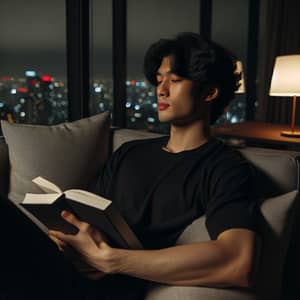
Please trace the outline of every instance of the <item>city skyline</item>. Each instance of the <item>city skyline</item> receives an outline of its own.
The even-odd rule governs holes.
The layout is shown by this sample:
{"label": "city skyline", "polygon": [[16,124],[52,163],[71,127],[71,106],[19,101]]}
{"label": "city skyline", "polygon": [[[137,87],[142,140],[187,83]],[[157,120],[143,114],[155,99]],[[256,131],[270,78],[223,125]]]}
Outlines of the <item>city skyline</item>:
{"label": "city skyline", "polygon": [[[32,69],[25,72],[25,77],[18,78],[14,77],[0,76],[0,118],[22,123],[52,125],[67,121],[68,117],[68,99],[67,82],[63,80],[59,80],[50,74],[39,74]],[[147,129],[153,131],[167,132],[168,125],[159,123],[157,116],[157,103],[155,88],[144,79],[138,80],[134,78],[126,80],[127,93],[127,97],[124,103],[126,107],[127,125],[129,128],[142,129]],[[90,109],[91,115],[105,111],[113,111],[113,84],[112,80],[102,79],[95,80],[90,87],[91,98],[90,99]],[[217,122],[218,125],[226,122],[235,123],[245,121],[245,98],[240,95],[236,95],[228,110]]]}

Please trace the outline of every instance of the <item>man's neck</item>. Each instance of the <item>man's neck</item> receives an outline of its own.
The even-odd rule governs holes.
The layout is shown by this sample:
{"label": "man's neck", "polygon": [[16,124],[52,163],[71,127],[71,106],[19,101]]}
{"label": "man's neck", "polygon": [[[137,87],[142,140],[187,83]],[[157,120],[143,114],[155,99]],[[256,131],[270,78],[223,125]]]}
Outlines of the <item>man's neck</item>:
{"label": "man's neck", "polygon": [[175,153],[183,151],[190,150],[194,149],[202,145],[207,142],[209,137],[209,133],[205,126],[204,121],[200,120],[184,126],[177,126],[173,124],[171,125],[170,134],[170,138],[164,150]]}

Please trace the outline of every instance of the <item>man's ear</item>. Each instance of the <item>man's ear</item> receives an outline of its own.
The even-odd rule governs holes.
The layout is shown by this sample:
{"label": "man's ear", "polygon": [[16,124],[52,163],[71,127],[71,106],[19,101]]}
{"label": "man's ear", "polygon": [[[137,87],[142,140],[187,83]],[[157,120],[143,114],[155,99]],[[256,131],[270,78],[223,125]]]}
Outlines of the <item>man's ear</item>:
{"label": "man's ear", "polygon": [[219,89],[216,87],[211,87],[210,89],[209,87],[209,91],[208,89],[207,95],[205,99],[206,102],[209,102],[215,99],[219,96]]}

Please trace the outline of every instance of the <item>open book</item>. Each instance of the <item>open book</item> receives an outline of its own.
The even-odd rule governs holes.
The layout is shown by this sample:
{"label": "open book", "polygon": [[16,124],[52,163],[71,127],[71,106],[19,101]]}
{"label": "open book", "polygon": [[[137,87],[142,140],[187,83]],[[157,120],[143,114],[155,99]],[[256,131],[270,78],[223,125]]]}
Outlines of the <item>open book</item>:
{"label": "open book", "polygon": [[62,210],[66,210],[72,213],[79,219],[90,224],[98,229],[106,235],[113,246],[131,249],[143,249],[142,245],[121,215],[113,206],[111,201],[95,194],[82,190],[74,189],[63,191],[57,186],[51,182],[41,177],[31,180],[40,187],[47,194],[35,194],[27,193],[21,205],[32,214],[43,224],[50,229],[57,230],[74,235],[77,231],[76,227],[64,220],[61,216]]}

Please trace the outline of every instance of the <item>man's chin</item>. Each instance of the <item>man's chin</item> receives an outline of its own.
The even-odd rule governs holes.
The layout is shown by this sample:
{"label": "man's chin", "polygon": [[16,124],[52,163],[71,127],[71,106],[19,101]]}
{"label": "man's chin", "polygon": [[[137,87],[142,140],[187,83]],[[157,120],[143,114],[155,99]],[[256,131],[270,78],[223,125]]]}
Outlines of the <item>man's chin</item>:
{"label": "man's chin", "polygon": [[171,121],[173,119],[171,118],[167,118],[169,117],[165,116],[158,115],[158,119],[160,123],[167,123]]}

